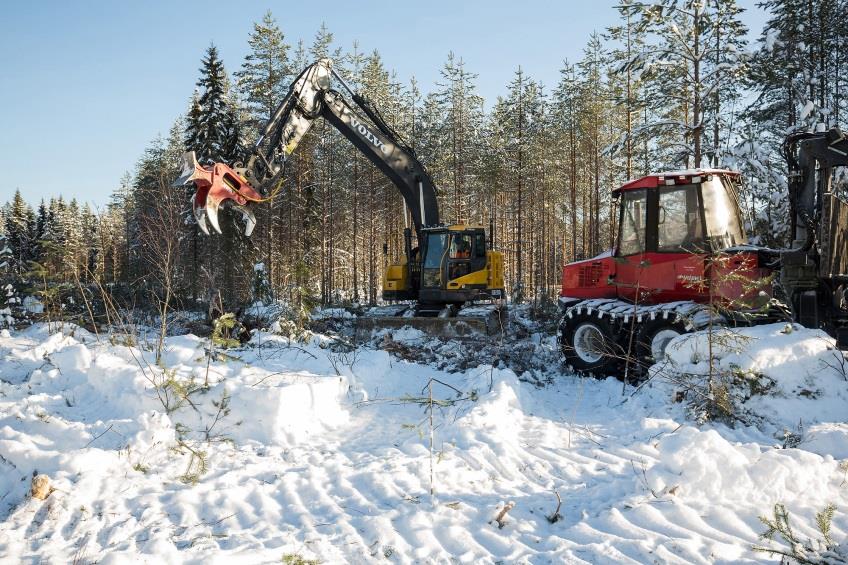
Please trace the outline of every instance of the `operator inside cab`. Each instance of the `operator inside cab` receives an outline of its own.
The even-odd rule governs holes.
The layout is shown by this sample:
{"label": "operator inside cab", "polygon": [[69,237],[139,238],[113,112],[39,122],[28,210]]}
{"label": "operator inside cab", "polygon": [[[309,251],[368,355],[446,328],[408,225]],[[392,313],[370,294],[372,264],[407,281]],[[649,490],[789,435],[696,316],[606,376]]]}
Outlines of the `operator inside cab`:
{"label": "operator inside cab", "polygon": [[451,248],[451,259],[470,259],[471,255],[471,248],[470,235],[464,234],[453,236]]}
{"label": "operator inside cab", "polygon": [[452,280],[464,276],[470,272],[471,244],[471,234],[457,234],[452,236],[449,257],[450,261],[449,278]]}

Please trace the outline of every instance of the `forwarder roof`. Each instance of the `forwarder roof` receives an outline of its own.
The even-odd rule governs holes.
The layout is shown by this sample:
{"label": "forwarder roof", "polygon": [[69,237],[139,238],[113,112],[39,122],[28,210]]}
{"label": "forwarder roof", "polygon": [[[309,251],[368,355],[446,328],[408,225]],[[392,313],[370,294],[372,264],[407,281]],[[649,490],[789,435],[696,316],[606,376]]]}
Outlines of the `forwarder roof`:
{"label": "forwarder roof", "polygon": [[672,178],[679,181],[681,177],[686,177],[687,180],[679,184],[683,184],[693,177],[699,176],[703,177],[714,174],[721,174],[737,177],[741,176],[739,172],[726,169],[699,168],[697,169],[690,169],[657,173],[629,181],[613,191],[615,193],[621,191],[644,188],[654,188],[660,186],[665,186],[666,179]]}

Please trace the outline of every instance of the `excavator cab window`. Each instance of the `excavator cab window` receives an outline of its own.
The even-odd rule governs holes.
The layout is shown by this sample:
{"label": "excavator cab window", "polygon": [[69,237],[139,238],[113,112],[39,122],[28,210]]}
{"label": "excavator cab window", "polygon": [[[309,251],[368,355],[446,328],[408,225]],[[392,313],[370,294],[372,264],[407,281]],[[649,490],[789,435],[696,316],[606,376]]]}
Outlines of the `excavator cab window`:
{"label": "excavator cab window", "polygon": [[471,238],[470,234],[456,234],[452,236],[450,259],[470,259],[471,255]]}
{"label": "excavator cab window", "polygon": [[470,262],[472,254],[472,237],[470,233],[454,233],[451,237],[448,271],[448,279],[453,280],[468,274],[471,270]]}
{"label": "excavator cab window", "polygon": [[449,235],[445,232],[428,234],[427,241],[426,252],[423,264],[423,278],[422,285],[425,287],[436,288],[441,287],[441,274],[442,260],[446,250]]}
{"label": "excavator cab window", "polygon": [[486,258],[486,239],[484,233],[477,233],[475,236],[474,249],[476,258]]}

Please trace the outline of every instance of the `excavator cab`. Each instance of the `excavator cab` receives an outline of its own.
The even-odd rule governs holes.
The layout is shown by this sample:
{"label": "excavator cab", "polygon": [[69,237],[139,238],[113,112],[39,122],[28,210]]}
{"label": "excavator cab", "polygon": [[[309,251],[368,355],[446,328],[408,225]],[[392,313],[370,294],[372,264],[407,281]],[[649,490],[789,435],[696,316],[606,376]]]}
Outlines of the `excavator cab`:
{"label": "excavator cab", "polygon": [[502,254],[490,249],[483,226],[459,224],[448,226],[429,227],[422,229],[423,245],[414,249],[401,263],[390,265],[385,271],[383,285],[383,299],[391,301],[418,298],[420,311],[448,304],[458,305],[477,300],[499,299],[503,297],[503,263]]}

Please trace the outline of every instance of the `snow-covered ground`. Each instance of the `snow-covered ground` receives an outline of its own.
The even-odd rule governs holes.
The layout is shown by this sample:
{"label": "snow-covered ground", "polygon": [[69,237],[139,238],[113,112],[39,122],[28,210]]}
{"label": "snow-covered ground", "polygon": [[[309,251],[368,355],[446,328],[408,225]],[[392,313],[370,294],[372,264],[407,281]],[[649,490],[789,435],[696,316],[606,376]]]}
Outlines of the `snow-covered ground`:
{"label": "snow-covered ground", "polygon": [[[637,390],[612,379],[598,381],[554,371],[552,382],[542,388],[518,378],[511,370],[483,366],[452,374],[363,347],[346,352],[321,335],[301,344],[267,334],[255,335],[249,346],[208,362],[206,341],[192,336],[170,337],[159,368],[150,352],[69,326],[57,334],[42,324],[0,337],[0,561],[59,563],[271,563],[300,558],[329,563],[393,562],[402,563],[745,563],[775,559],[751,550],[764,528],[757,516],[771,516],[775,503],[784,504],[801,539],[815,538],[814,514],[835,503],[832,537],[839,543],[848,534],[848,467],[839,465],[848,455],[848,381],[841,381],[819,333],[768,326],[746,343],[748,356],[731,348],[717,356],[730,368],[791,379],[755,426],[693,425],[672,384],[661,378]],[[704,368],[695,343],[673,353],[676,370],[694,373]],[[775,437],[783,418],[803,419],[797,447],[785,449]],[[48,475],[55,490],[43,501],[28,495],[34,473]],[[435,400],[432,496],[429,418],[425,409],[430,379]],[[810,391],[799,405],[787,397],[800,386]],[[499,526],[495,519],[507,503],[513,505]],[[562,502],[557,519],[551,522],[559,494]]]}

